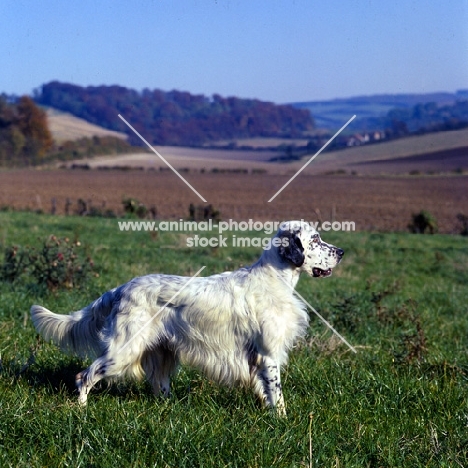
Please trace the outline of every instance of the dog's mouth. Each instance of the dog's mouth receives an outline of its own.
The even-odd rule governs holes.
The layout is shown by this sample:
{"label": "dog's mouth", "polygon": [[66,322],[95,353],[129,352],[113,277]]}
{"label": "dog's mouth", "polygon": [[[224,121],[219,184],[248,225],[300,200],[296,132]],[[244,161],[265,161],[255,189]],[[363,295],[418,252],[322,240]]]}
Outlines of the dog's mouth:
{"label": "dog's mouth", "polygon": [[321,269],[316,267],[312,269],[313,277],[327,277],[331,275],[332,273],[332,269],[330,268],[326,270]]}

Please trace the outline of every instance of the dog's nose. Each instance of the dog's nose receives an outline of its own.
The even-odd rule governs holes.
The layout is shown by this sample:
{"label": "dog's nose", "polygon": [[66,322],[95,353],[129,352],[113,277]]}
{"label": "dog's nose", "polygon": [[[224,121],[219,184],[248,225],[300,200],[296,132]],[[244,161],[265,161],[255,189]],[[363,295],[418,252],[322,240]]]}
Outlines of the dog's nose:
{"label": "dog's nose", "polygon": [[338,248],[337,250],[336,248],[336,254],[340,259],[344,254],[344,250]]}

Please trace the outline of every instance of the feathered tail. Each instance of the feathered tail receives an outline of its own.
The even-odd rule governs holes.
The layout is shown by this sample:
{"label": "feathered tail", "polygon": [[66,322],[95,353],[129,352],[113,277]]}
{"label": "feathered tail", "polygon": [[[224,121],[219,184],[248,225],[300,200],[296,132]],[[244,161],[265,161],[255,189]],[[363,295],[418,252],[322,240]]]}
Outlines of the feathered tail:
{"label": "feathered tail", "polygon": [[33,323],[37,331],[48,341],[52,340],[56,344],[66,351],[72,352],[84,357],[97,357],[103,352],[103,343],[101,332],[105,319],[110,311],[111,305],[108,301],[104,301],[102,296],[98,301],[84,308],[69,315],[56,314],[41,306],[35,304],[31,308],[31,315]]}

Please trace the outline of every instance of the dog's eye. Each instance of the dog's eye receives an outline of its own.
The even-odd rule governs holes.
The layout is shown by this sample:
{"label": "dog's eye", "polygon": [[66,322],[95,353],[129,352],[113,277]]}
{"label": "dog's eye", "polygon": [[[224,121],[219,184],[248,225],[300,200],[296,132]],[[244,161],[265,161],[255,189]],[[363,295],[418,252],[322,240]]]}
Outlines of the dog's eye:
{"label": "dog's eye", "polygon": [[314,243],[318,243],[319,241],[319,237],[318,235],[314,235],[312,239],[313,244]]}

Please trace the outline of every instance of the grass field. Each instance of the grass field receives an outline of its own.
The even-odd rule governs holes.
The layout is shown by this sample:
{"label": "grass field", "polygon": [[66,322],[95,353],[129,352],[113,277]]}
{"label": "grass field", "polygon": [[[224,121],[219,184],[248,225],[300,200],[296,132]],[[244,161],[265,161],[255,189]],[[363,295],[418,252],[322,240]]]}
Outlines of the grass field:
{"label": "grass field", "polygon": [[103,292],[137,275],[158,272],[190,275],[206,264],[206,275],[253,263],[260,253],[258,249],[191,249],[184,246],[184,233],[119,232],[116,220],[0,212],[0,245],[38,245],[38,240],[51,234],[80,240],[94,260],[98,274],[82,288],[51,293],[25,279],[12,283],[0,282],[0,466],[165,467],[459,467],[468,465],[468,252],[466,239],[460,236],[363,233],[331,233],[324,238],[347,251],[343,261],[330,279],[302,278],[297,290],[357,348],[357,355],[350,352],[312,315],[309,336],[294,349],[283,375],[288,417],[282,420],[261,409],[250,391],[217,387],[191,369],[183,369],[173,381],[173,397],[166,401],[154,398],[147,384],[126,382],[102,387],[92,392],[87,409],[79,409],[73,383],[75,374],[87,365],[76,358],[67,356],[38,338],[28,317],[30,305],[37,302],[57,312],[76,310],[96,298]]}

